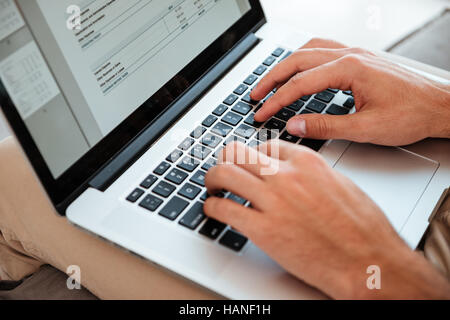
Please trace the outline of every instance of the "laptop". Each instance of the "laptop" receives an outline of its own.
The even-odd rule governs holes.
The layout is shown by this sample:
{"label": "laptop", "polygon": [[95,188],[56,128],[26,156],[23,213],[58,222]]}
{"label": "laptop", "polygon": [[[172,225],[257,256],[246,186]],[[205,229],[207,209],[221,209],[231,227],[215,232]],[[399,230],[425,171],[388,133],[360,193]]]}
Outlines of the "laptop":
{"label": "laptop", "polygon": [[[444,140],[428,140],[406,148],[389,148],[339,141],[319,141],[292,137],[286,131],[286,122],[292,116],[303,113],[325,113],[339,115],[354,112],[354,100],[351,92],[330,89],[298,100],[265,123],[256,123],[252,117],[264,101],[253,101],[248,93],[268,71],[308,40],[307,36],[276,32],[276,26],[268,26],[259,0],[35,0],[5,1],[11,21],[0,32],[0,101],[3,112],[55,209],[76,226],[219,294],[231,299],[312,299],[324,297],[321,293],[291,276],[243,235],[226,225],[205,216],[202,205],[207,197],[204,180],[207,171],[217,164],[217,156],[225,145],[232,141],[240,141],[254,147],[270,139],[280,139],[308,147],[322,154],[329,164],[352,179],[380,205],[397,231],[413,249],[417,246],[429,224],[429,220],[450,180],[450,143]],[[245,199],[225,191],[220,195],[249,206]]]}

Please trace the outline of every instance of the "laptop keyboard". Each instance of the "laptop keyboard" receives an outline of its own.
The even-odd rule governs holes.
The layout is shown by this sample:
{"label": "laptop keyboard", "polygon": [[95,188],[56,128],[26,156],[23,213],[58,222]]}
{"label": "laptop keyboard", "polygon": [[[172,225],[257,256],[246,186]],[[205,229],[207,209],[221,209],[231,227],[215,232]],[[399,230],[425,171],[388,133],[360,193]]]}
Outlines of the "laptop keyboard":
{"label": "laptop keyboard", "polygon": [[[241,83],[236,85],[236,89],[209,115],[204,120],[201,126],[197,127],[162,163],[130,193],[126,200],[137,205],[150,213],[156,213],[163,218],[170,220],[210,241],[216,241],[219,245],[239,253],[248,242],[247,238],[232,228],[218,221],[206,217],[203,211],[203,205],[208,197],[205,186],[205,176],[208,170],[217,165],[217,159],[222,149],[231,142],[239,141],[253,147],[269,140],[278,138],[288,142],[303,145],[318,152],[327,141],[303,139],[290,135],[286,130],[287,121],[295,115],[313,113],[326,113],[334,115],[347,115],[355,104],[351,91],[343,91],[349,97],[343,105],[338,105],[332,102],[339,89],[329,89],[311,96],[306,96],[279,111],[273,118],[264,123],[258,123],[254,121],[255,112],[261,108],[264,102],[272,96],[274,91],[261,101],[255,101],[250,98],[251,89],[268,71],[273,66],[288,57],[291,53],[282,48],[278,48]],[[250,205],[247,200],[225,191],[215,196],[229,199],[241,205]]]}

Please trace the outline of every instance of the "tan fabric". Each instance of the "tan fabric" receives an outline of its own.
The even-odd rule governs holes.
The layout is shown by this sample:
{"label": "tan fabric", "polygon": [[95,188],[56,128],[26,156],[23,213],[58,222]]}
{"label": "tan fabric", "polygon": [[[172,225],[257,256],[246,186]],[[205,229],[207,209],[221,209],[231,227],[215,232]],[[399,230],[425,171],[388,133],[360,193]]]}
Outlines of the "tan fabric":
{"label": "tan fabric", "polygon": [[9,138],[0,143],[0,275],[1,279],[19,280],[35,272],[42,264],[47,263],[64,272],[73,264],[81,267],[81,283],[98,297],[104,299],[209,299],[218,298],[216,295],[186,280],[173,275],[98,239],[70,225],[65,219],[58,216],[45,196],[32,171],[14,140]]}
{"label": "tan fabric", "polygon": [[424,248],[425,257],[439,270],[450,280],[450,192],[437,213],[430,226],[429,232],[427,235]]}

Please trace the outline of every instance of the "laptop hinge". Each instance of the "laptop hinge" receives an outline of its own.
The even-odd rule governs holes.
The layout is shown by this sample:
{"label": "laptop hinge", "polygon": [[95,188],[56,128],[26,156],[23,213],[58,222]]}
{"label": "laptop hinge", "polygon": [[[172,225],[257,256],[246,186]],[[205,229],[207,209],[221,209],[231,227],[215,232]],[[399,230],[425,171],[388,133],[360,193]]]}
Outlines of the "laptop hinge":
{"label": "laptop hinge", "polygon": [[259,43],[260,39],[256,37],[254,33],[250,33],[245,37],[226,55],[220,60],[199,80],[182,96],[168,107],[166,112],[161,115],[130,143],[115,157],[100,170],[89,183],[89,186],[99,190],[104,191],[139,158],[144,154],[146,150],[184,114],[190,108],[215,84],[238,62],[255,46]]}

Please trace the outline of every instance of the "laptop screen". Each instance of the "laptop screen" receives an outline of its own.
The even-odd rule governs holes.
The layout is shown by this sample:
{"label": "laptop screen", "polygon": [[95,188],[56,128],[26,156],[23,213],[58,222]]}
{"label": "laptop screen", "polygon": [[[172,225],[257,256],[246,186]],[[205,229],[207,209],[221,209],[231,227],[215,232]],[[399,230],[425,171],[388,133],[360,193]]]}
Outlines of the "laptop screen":
{"label": "laptop screen", "polygon": [[[20,38],[12,37],[15,42],[0,58],[0,75],[2,81],[52,174],[57,179],[72,165],[116,128],[251,9],[249,0],[42,0],[31,1],[25,0],[16,2],[35,41],[22,30]],[[22,19],[12,1],[3,1],[10,11],[16,13],[18,19]],[[26,26],[18,21],[16,27]]]}

